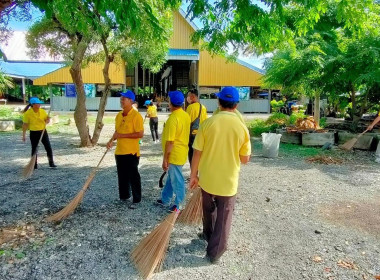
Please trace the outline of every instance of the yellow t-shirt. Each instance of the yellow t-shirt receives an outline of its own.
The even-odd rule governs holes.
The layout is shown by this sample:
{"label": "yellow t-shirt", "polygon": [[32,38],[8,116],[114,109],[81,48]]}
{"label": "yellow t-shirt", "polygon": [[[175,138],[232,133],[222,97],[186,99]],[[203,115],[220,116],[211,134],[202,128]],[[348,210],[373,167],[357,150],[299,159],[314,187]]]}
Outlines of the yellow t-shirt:
{"label": "yellow t-shirt", "polygon": [[[245,124],[245,122],[241,113],[236,109],[234,111],[235,115],[236,114],[243,124]],[[213,113],[213,115],[215,115],[219,113],[220,112],[221,112],[220,108],[218,107]]]}
{"label": "yellow t-shirt", "polygon": [[222,111],[204,121],[200,127],[194,141],[193,148],[202,152],[198,170],[199,170],[199,185],[207,192],[214,195],[225,196],[234,196],[237,192],[240,167],[240,159],[239,155],[246,156],[251,155],[251,146],[249,133],[247,128],[241,121],[236,114],[231,112]]}
{"label": "yellow t-shirt", "polygon": [[[186,112],[189,114],[191,122],[192,122],[198,117],[199,113],[200,106],[198,105],[201,103],[195,103],[191,104],[187,107]],[[200,116],[200,124],[205,120],[207,119],[207,110],[205,106],[203,104],[202,106],[202,110]],[[195,135],[197,132],[197,130],[194,130],[192,134]]]}
{"label": "yellow t-shirt", "polygon": [[190,129],[190,118],[188,114],[181,108],[171,113],[169,117],[164,126],[162,137],[162,148],[165,153],[165,146],[167,141],[173,141],[173,147],[171,152],[169,156],[169,163],[177,165],[183,165],[186,163],[188,154],[188,145]]}
{"label": "yellow t-shirt", "polygon": [[[132,108],[125,117],[122,111],[118,113],[115,119],[115,130],[119,133],[124,134],[138,132],[143,131],[143,118],[139,112]],[[117,141],[117,145],[115,151],[115,155],[137,154],[137,156],[140,156],[139,138],[131,139],[133,138],[118,138]]]}
{"label": "yellow t-shirt", "polygon": [[152,118],[153,117],[157,117],[157,107],[154,105],[150,106],[148,106],[147,113],[148,117]]}
{"label": "yellow t-shirt", "polygon": [[48,116],[45,110],[40,108],[38,112],[34,112],[33,108],[30,108],[24,113],[23,118],[23,122],[27,124],[29,124],[29,130],[34,131],[40,131],[44,129],[46,125],[45,121],[48,117]]}

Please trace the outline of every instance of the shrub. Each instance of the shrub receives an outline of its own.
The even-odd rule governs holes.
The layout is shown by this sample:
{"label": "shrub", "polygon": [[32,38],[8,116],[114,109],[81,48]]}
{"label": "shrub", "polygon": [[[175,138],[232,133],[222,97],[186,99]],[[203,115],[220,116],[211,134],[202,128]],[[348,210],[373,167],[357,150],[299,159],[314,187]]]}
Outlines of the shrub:
{"label": "shrub", "polygon": [[297,112],[293,112],[290,117],[289,120],[288,124],[290,125],[294,125],[298,119],[303,119],[307,117],[307,116],[303,114],[305,113]]}
{"label": "shrub", "polygon": [[328,118],[324,117],[320,119],[319,125],[322,129],[323,128],[326,126],[327,119]]}
{"label": "shrub", "polygon": [[274,113],[267,119],[266,123],[272,125],[272,124],[276,124],[280,126],[284,126],[288,123],[289,117],[288,115],[281,113]]}
{"label": "shrub", "polygon": [[277,100],[273,100],[271,101],[270,102],[270,106],[271,104],[272,111],[277,112],[281,109],[280,108],[284,106],[284,102],[282,100],[276,101]]}
{"label": "shrub", "polygon": [[269,124],[265,121],[261,119],[255,119],[250,123],[249,128],[252,136],[261,136],[262,132],[263,133],[275,132],[277,128],[278,128],[281,126],[275,123],[273,124]]}

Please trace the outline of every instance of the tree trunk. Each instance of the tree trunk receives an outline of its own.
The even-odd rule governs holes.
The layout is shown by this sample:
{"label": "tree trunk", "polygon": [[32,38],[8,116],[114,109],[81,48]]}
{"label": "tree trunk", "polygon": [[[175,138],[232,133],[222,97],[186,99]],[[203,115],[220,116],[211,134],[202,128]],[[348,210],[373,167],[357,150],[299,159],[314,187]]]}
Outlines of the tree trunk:
{"label": "tree trunk", "polygon": [[77,101],[74,116],[75,121],[79,134],[81,143],[80,144],[81,147],[88,147],[92,146],[91,139],[89,133],[89,127],[87,121],[86,97],[81,72],[81,67],[85,52],[88,46],[88,42],[84,38],[80,39],[80,40],[76,50],[74,54],[74,58],[73,63],[70,69],[70,73],[76,88],[77,96]]}
{"label": "tree trunk", "polygon": [[98,140],[99,140],[100,134],[104,125],[102,121],[104,116],[105,109],[107,102],[107,100],[110,94],[111,81],[109,77],[109,68],[110,64],[113,60],[113,55],[108,55],[108,50],[104,45],[106,55],[105,64],[104,63],[103,73],[105,85],[100,101],[96,120],[95,127],[92,139],[92,143],[93,145],[97,144]]}
{"label": "tree trunk", "polygon": [[358,117],[356,115],[356,92],[355,88],[353,84],[351,84],[351,100],[352,104],[351,117],[354,122],[358,121]]}
{"label": "tree trunk", "polygon": [[314,119],[317,125],[318,126],[319,126],[320,120],[320,92],[317,90],[315,93],[315,99],[314,103],[315,101],[314,108]]}
{"label": "tree trunk", "polygon": [[12,0],[0,0],[0,14],[7,8],[12,5],[16,5],[15,4]]}

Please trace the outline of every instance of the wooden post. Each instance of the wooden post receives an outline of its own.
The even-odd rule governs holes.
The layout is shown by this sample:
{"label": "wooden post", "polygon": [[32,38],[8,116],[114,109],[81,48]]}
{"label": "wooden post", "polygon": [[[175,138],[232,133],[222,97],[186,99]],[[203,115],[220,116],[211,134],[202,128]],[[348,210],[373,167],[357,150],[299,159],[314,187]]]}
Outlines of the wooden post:
{"label": "wooden post", "polygon": [[135,67],[135,95],[138,95],[138,62],[137,65]]}
{"label": "wooden post", "polygon": [[142,72],[143,76],[143,93],[145,96],[145,83],[146,81],[145,68],[143,68],[143,74]]}
{"label": "wooden post", "polygon": [[272,93],[270,89],[268,91],[268,109],[267,113],[271,113],[271,103],[270,105]]}

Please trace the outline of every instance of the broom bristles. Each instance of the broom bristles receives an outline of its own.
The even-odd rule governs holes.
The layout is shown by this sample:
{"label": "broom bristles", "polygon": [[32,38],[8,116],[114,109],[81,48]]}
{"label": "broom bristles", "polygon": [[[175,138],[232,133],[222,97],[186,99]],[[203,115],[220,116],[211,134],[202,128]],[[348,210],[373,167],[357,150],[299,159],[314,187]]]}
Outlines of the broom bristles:
{"label": "broom bristles", "polygon": [[25,166],[23,170],[22,175],[24,179],[27,179],[31,177],[33,173],[36,161],[37,156],[35,153],[30,159],[29,163]]}
{"label": "broom bristles", "polygon": [[164,221],[159,224],[153,231],[140,241],[140,242],[133,250],[130,255],[131,260],[135,265],[141,276],[146,279],[152,276],[155,271],[161,270],[163,262],[164,261],[169,243],[170,236],[179,213],[179,211],[177,210],[167,216]]}
{"label": "broom bristles", "polygon": [[96,173],[99,167],[105,156],[109,150],[109,148],[107,148],[97,165],[90,174],[82,188],[76,196],[70,202],[67,206],[66,206],[60,211],[53,215],[48,217],[46,220],[51,222],[52,221],[59,221],[66,218],[73,213],[78,206],[82,201],[85,194],[95,176]]}
{"label": "broom bristles", "polygon": [[192,225],[198,225],[202,223],[203,214],[202,199],[202,192],[200,187],[197,187],[196,189],[192,191],[192,195],[190,199],[183,210],[181,212],[178,219],[178,222],[183,224]]}
{"label": "broom bristles", "polygon": [[71,215],[80,204],[82,201],[84,197],[85,193],[89,187],[92,181],[95,176],[95,172],[92,172],[88,178],[84,185],[77,195],[61,210],[53,215],[49,216],[46,220],[50,222],[56,221],[60,221],[66,218]]}
{"label": "broom bristles", "polygon": [[347,150],[351,150],[357,142],[358,141],[358,137],[355,137],[349,140],[345,143],[342,145],[341,146],[342,149]]}

